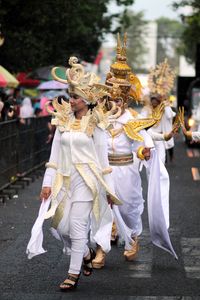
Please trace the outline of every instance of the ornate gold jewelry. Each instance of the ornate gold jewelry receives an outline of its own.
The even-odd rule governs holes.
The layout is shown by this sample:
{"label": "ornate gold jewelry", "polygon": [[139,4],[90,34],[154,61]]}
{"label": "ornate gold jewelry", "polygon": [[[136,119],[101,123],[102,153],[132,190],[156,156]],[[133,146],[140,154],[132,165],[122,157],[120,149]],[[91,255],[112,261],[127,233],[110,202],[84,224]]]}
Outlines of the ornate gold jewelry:
{"label": "ornate gold jewelry", "polygon": [[157,94],[161,96],[161,101],[165,101],[168,96],[173,86],[175,77],[176,76],[175,72],[171,69],[168,63],[167,59],[166,58],[163,62],[159,64],[155,66],[157,67],[150,69],[150,73],[148,79],[148,86],[151,94]]}
{"label": "ornate gold jewelry", "polygon": [[109,125],[110,120],[114,119],[119,117],[120,113],[120,109],[117,108],[115,103],[113,101],[111,107],[109,111],[104,110],[105,105],[105,101],[99,104],[92,110],[88,110],[87,114],[80,119],[82,120],[78,120],[74,118],[74,113],[72,112],[70,103],[63,101],[62,100],[60,105],[56,97],[52,102],[54,110],[53,112],[48,106],[50,102],[46,103],[46,108],[49,113],[55,117],[51,120],[52,125],[57,125],[61,132],[66,131],[71,131],[69,130],[84,132],[89,136],[93,136],[92,135],[96,126],[102,129],[106,129]]}
{"label": "ornate gold jewelry", "polygon": [[169,135],[171,134],[169,134],[165,133],[164,136],[164,140],[167,141],[171,139],[173,137]]}
{"label": "ornate gold jewelry", "polygon": [[81,120],[77,119],[75,119],[75,121],[71,124],[70,129],[74,131],[81,131]]}
{"label": "ornate gold jewelry", "polygon": [[141,159],[142,160],[146,159],[145,158],[145,157],[142,152],[144,149],[144,147],[142,146],[140,146],[137,151],[137,157]]}

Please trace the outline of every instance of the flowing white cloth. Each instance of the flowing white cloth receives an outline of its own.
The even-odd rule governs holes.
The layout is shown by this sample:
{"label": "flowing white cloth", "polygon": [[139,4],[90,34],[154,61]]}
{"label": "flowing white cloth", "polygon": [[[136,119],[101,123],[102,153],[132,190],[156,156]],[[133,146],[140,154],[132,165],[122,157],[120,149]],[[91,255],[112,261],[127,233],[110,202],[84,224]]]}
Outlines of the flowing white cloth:
{"label": "flowing white cloth", "polygon": [[153,244],[167,251],[171,254],[177,259],[178,258],[175,252],[171,243],[168,231],[168,219],[166,215],[165,209],[168,204],[164,203],[164,199],[162,197],[162,190],[161,183],[158,177],[162,176],[160,165],[159,158],[155,150],[151,150],[152,157],[148,163],[149,172],[148,189],[148,211],[149,225],[151,237]]}
{"label": "flowing white cloth", "polygon": [[45,215],[49,207],[50,203],[50,197],[47,201],[43,200],[40,207],[38,216],[33,226],[31,233],[31,238],[27,246],[26,253],[28,255],[28,259],[30,259],[37,255],[47,252],[45,251],[42,245],[43,243],[43,233],[42,229]]}

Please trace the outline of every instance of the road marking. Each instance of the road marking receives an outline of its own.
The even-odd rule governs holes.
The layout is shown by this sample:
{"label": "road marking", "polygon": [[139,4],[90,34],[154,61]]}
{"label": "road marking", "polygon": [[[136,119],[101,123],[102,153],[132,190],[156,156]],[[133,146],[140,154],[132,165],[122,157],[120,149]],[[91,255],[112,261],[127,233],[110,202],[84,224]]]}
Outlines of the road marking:
{"label": "road marking", "polygon": [[193,278],[200,279],[200,238],[181,238],[182,253],[183,253],[184,266],[187,278]]}
{"label": "road marking", "polygon": [[151,242],[150,235],[149,231],[145,230],[144,230],[142,234],[139,238],[139,243],[140,249],[138,255],[138,256],[134,261],[130,262],[128,268],[130,272],[129,277],[134,278],[151,278],[152,269],[153,251],[153,247]]}
{"label": "road marking", "polygon": [[195,167],[191,168],[192,176],[194,181],[199,181],[200,180],[200,176],[198,168],[193,168]]}
{"label": "road marking", "polygon": [[187,156],[191,158],[191,157],[195,156],[193,155],[193,151],[191,149],[187,149],[186,153],[187,151]]}
{"label": "road marking", "polygon": [[189,158],[196,157],[200,157],[200,153],[199,149],[187,149],[186,151],[187,155]]}
{"label": "road marking", "polygon": [[198,149],[193,149],[194,157],[200,157],[200,153]]}

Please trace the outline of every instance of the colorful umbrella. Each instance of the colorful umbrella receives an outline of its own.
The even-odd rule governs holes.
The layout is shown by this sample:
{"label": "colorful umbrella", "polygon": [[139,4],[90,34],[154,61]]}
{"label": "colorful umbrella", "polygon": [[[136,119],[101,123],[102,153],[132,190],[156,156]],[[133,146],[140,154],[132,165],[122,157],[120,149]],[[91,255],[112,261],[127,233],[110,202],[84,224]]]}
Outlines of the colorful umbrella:
{"label": "colorful umbrella", "polygon": [[47,81],[40,84],[37,88],[37,89],[42,90],[58,90],[67,89],[68,85],[54,80],[50,80],[52,81]]}
{"label": "colorful umbrella", "polygon": [[19,84],[19,82],[12,74],[7,71],[4,67],[0,66],[0,87],[16,88]]}
{"label": "colorful umbrella", "polygon": [[23,72],[19,72],[21,73],[18,73],[16,77],[19,82],[21,87],[29,87],[33,88],[39,85],[40,83],[40,81],[36,79],[28,78],[27,79],[27,74]]}
{"label": "colorful umbrella", "polygon": [[[35,70],[34,70],[27,75],[28,78],[30,78],[42,80],[53,80],[53,78],[51,74],[51,71],[54,66],[46,66],[44,67],[38,68]],[[62,66],[60,66],[56,71],[56,75],[61,78],[64,79],[66,79],[66,68]]]}

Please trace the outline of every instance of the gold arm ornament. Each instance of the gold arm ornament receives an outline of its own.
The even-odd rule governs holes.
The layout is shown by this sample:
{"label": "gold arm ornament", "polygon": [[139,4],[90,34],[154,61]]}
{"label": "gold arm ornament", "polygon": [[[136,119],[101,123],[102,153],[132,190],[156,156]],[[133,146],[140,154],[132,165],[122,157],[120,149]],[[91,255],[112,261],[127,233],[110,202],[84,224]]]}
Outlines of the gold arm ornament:
{"label": "gold arm ornament", "polygon": [[137,151],[137,157],[141,159],[142,160],[146,159],[145,158],[145,157],[142,152],[144,149],[144,147],[142,146],[140,146]]}
{"label": "gold arm ornament", "polygon": [[158,123],[161,119],[163,115],[165,106],[165,103],[161,102],[156,108],[152,110],[152,117],[155,121],[155,123]]}
{"label": "gold arm ornament", "polygon": [[141,130],[152,126],[156,123],[154,119],[152,118],[147,118],[145,119],[137,119],[128,121],[127,123],[123,125],[123,128],[126,134],[130,139],[140,141],[144,141],[143,137],[138,133]]}

